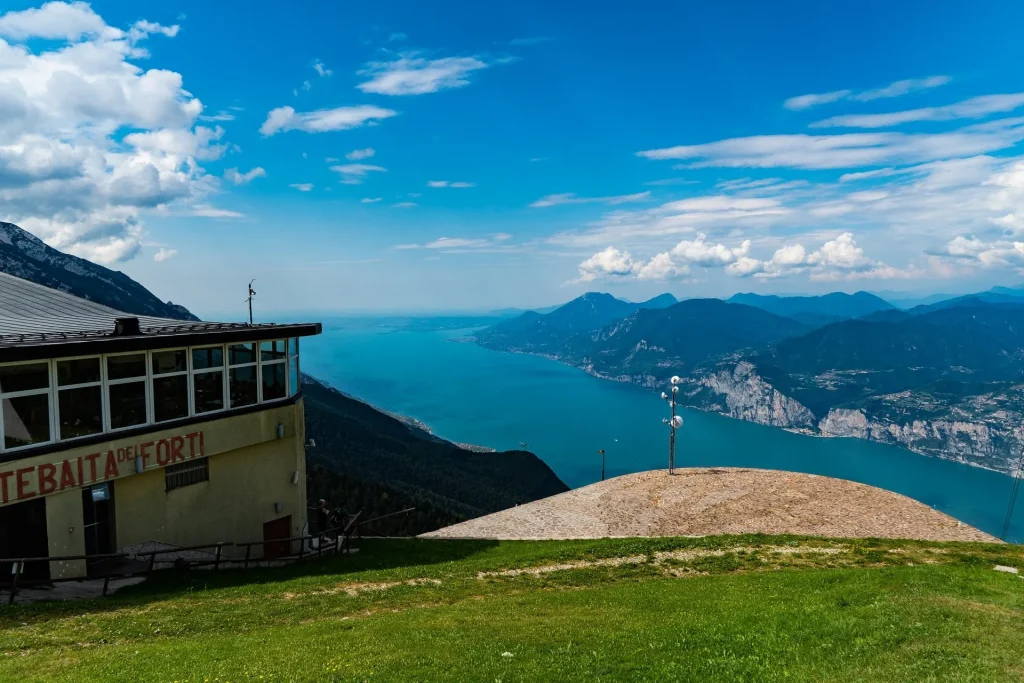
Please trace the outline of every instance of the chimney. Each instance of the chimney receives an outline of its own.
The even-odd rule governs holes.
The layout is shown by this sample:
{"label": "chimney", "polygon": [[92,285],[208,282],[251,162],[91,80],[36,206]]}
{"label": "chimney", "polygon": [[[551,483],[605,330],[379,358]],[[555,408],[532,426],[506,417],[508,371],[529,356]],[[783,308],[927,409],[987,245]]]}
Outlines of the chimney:
{"label": "chimney", "polygon": [[126,318],[118,318],[115,320],[114,337],[141,335],[139,319],[135,317],[128,317]]}

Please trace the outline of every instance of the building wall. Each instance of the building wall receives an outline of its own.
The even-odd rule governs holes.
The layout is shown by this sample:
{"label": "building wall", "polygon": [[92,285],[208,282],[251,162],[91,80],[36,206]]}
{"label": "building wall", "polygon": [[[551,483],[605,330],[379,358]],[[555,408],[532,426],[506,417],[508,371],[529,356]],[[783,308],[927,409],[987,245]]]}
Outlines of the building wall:
{"label": "building wall", "polygon": [[[220,542],[233,543],[263,540],[263,523],[290,515],[292,536],[303,535],[306,523],[304,404],[300,401],[249,413],[212,420],[0,464],[4,492],[2,504],[13,504],[28,497],[46,496],[47,531],[51,557],[85,554],[81,487],[113,480],[116,545],[122,549],[150,542],[187,546]],[[209,481],[165,491],[164,455],[173,451],[172,444],[182,445],[182,458],[209,457]],[[53,577],[83,576],[84,562],[51,563]],[[65,470],[76,482],[65,487],[60,474]],[[278,424],[283,428],[283,436],[278,437]]]}

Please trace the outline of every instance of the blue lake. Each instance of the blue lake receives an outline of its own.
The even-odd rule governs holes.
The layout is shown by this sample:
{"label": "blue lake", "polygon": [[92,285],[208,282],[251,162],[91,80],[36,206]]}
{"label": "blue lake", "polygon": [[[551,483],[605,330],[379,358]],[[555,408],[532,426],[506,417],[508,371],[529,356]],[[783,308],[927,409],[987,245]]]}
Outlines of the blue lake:
{"label": "blue lake", "polygon": [[[521,442],[540,457],[572,488],[600,479],[600,448],[607,452],[607,476],[668,467],[668,431],[661,421],[669,408],[655,393],[633,386],[593,378],[580,371],[543,358],[495,352],[458,340],[466,331],[412,331],[389,327],[385,321],[327,318],[322,336],[303,340],[302,370],[383,409],[420,419],[438,435],[457,442],[480,444],[501,450],[520,448]],[[685,423],[679,434],[676,461],[679,466],[742,466],[778,469],[840,477],[903,493],[997,536],[1003,527],[1012,481],[1010,476],[915,454],[900,448],[854,439],[815,438],[693,410],[683,410]],[[1024,500],[1017,506],[1008,539],[1024,543]]]}

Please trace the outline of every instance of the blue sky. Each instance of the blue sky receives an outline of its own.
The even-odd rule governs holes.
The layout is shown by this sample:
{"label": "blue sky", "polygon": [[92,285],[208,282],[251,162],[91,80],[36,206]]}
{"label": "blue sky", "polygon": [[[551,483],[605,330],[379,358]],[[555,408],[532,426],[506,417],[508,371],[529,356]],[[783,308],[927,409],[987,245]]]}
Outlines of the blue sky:
{"label": "blue sky", "polygon": [[490,6],[466,3],[7,3],[0,17],[0,86],[9,110],[0,131],[0,218],[18,223],[53,245],[122,270],[160,294],[209,316],[240,316],[247,280],[256,277],[259,303],[268,310],[321,309],[435,310],[544,305],[599,288],[635,300],[668,290],[679,296],[724,296],[734,292],[965,291],[1020,282],[1024,259],[1024,83],[1019,35],[1024,6],[915,3],[590,3],[520,3]]}

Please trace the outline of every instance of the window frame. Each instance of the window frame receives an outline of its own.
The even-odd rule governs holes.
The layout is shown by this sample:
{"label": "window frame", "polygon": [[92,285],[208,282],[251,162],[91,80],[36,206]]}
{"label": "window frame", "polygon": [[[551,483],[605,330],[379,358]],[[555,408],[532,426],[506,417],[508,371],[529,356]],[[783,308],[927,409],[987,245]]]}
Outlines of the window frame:
{"label": "window frame", "polygon": [[[189,371],[190,411],[189,417],[212,415],[218,414],[229,410],[228,405],[229,401],[227,379],[227,357],[225,344],[189,346],[187,356]],[[195,398],[195,375],[220,371],[221,375],[222,407],[218,409],[198,412]],[[222,356],[222,366],[195,369],[193,353],[198,350],[220,348]]]}
{"label": "window frame", "polygon": [[[0,415],[0,454],[14,453],[59,443],[71,444],[105,435],[115,435],[128,430],[172,424],[176,421],[222,414],[267,405],[273,406],[294,398],[301,393],[300,339],[296,337],[278,338],[192,346],[174,346],[141,351],[63,356],[40,360],[1,362],[0,368],[23,366],[45,365],[48,385],[44,388],[5,392],[0,390],[0,401],[31,396],[46,396],[48,415],[48,440],[9,448],[5,446],[5,428]],[[85,388],[99,386],[101,393],[101,432],[63,439],[60,434],[59,398],[61,390]],[[146,407],[144,423],[114,429],[111,424],[110,386],[142,382],[144,387]],[[155,396],[154,381],[162,378],[185,376],[187,388],[187,415],[159,422],[155,418]],[[230,384],[230,369],[255,366],[257,382],[257,403],[237,407],[231,405]],[[206,372],[220,372],[223,404],[219,409],[197,413],[195,398],[195,377]],[[100,365],[100,380],[59,386],[57,368],[59,362],[97,358]],[[109,358],[141,355],[145,356],[145,374],[134,377],[110,380],[107,366]],[[285,388],[282,397],[266,399],[264,395],[264,367],[283,365]],[[183,350],[186,360],[186,369],[163,373],[154,373],[153,354]],[[196,369],[192,351],[219,348],[222,354],[222,366]],[[255,351],[255,362],[231,364],[228,348],[240,344],[253,344]],[[263,361],[262,346],[265,342],[283,344],[283,356],[279,359]],[[290,392],[293,360],[296,364],[295,393]],[[295,354],[291,352],[291,342],[295,345]]]}
{"label": "window frame", "polygon": [[[104,422],[104,433],[114,434],[131,429],[152,425],[152,398],[150,382],[151,372],[151,351],[133,351],[107,354],[101,355],[101,374],[103,381],[103,397],[105,417]],[[109,388],[113,386],[140,382],[144,383],[146,415],[143,423],[113,429],[111,422],[112,416],[110,405]],[[140,355],[144,355],[145,371],[144,375],[114,380],[109,380],[107,363],[108,359],[125,356]]]}
{"label": "window frame", "polygon": [[[56,375],[54,358],[43,361],[37,360],[0,363],[0,367],[12,367],[22,365],[32,365],[47,364],[48,386],[44,389],[33,389],[8,392],[4,392],[0,388],[0,452],[10,453],[58,442],[57,434],[56,397]],[[2,412],[2,406],[3,400],[45,394],[47,395],[49,430],[49,440],[9,448],[5,447],[6,437]]]}
{"label": "window frame", "polygon": [[[52,391],[51,402],[51,428],[53,436],[52,442],[63,442],[72,443],[77,440],[90,438],[108,432],[108,411],[106,381],[106,367],[105,356],[93,354],[56,358],[50,360],[51,386]],[[100,432],[74,437],[62,438],[60,431],[60,392],[66,390],[85,388],[99,386],[101,390],[100,401]],[[58,363],[68,361],[88,359],[96,358],[99,364],[100,378],[96,381],[60,386],[59,382]]]}
{"label": "window frame", "polygon": [[[179,347],[153,349],[147,352],[147,371],[148,379],[147,412],[148,424],[155,425],[166,424],[179,419],[187,419],[195,415],[190,367],[191,353],[191,347],[183,346]],[[155,418],[155,388],[154,384],[156,380],[175,376],[186,376],[187,414],[183,417],[158,422]],[[185,369],[163,373],[155,373],[153,367],[153,355],[157,353],[174,352],[183,351],[185,355]]]}

